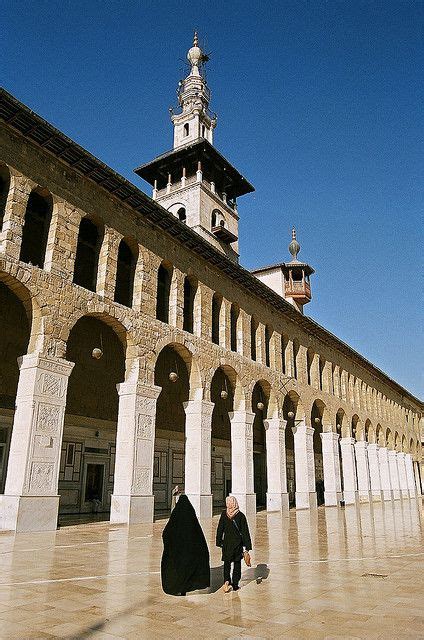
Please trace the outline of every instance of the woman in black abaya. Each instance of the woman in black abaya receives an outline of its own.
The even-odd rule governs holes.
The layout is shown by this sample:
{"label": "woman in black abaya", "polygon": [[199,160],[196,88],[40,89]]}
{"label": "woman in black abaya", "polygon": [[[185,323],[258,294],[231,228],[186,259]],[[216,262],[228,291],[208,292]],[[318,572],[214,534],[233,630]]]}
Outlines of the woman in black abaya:
{"label": "woman in black abaya", "polygon": [[181,495],[162,534],[164,549],[161,564],[162,587],[165,593],[172,595],[184,595],[189,591],[207,588],[210,584],[209,550],[203,532],[194,509],[187,496]]}

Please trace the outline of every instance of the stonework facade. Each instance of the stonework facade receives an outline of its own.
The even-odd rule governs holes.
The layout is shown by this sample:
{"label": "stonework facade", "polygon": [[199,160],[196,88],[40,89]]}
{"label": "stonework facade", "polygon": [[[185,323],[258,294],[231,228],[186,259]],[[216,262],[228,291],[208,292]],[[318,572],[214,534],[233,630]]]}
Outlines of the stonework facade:
{"label": "stonework facade", "polygon": [[209,517],[230,491],[238,497],[242,510],[304,508],[361,501],[411,499],[421,492],[423,403],[236,263],[238,250],[227,251],[230,237],[219,233],[215,242],[145,195],[5,92],[1,93],[0,302],[0,527],[22,531],[55,529],[58,513],[109,512],[112,522],[133,523],[153,520],[154,513],[170,509],[172,488],[177,484],[191,499],[200,517]]}

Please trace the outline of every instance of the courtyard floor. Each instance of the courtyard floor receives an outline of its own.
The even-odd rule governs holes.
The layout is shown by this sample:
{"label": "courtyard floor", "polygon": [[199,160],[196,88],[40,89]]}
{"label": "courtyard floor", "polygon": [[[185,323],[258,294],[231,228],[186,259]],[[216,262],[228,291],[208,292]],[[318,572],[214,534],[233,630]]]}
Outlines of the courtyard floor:
{"label": "courtyard floor", "polygon": [[342,508],[320,508],[314,512],[292,510],[288,515],[262,512],[251,525],[254,542],[251,569],[244,568],[240,592],[225,594],[219,589],[222,583],[220,552],[214,545],[217,517],[202,523],[211,551],[212,584],[211,593],[197,593],[182,597],[166,596],[160,584],[161,532],[167,520],[160,520],[151,525],[119,526],[104,522],[64,527],[56,532],[35,534],[0,533],[0,638],[46,638],[149,639],[164,638],[196,640],[202,638],[347,638],[424,639],[424,560],[422,500],[405,500]]}

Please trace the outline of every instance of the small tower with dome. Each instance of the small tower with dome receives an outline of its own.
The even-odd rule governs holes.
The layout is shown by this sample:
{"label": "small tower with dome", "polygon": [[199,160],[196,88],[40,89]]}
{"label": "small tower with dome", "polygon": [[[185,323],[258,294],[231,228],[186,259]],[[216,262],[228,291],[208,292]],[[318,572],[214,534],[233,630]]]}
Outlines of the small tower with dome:
{"label": "small tower with dome", "polygon": [[314,269],[307,263],[300,262],[297,258],[301,246],[297,240],[295,227],[292,228],[292,238],[288,248],[292,258],[290,262],[284,263],[279,263],[251,271],[256,277],[293,305],[299,311],[303,314],[303,306],[309,302],[312,298],[311,294],[310,275],[314,274]]}
{"label": "small tower with dome", "polygon": [[176,111],[170,108],[171,120],[174,128],[173,149],[159,156],[152,161],[137,168],[135,172],[153,186],[152,197],[175,216],[179,221],[191,227],[234,262],[238,262],[238,216],[237,198],[254,190],[253,186],[216,149],[213,144],[213,136],[217,121],[216,116],[209,111],[210,94],[205,75],[205,65],[209,58],[199,45],[198,33],[195,32],[192,46],[186,54],[190,70],[186,78],[179,83],[177,92],[179,107]]}

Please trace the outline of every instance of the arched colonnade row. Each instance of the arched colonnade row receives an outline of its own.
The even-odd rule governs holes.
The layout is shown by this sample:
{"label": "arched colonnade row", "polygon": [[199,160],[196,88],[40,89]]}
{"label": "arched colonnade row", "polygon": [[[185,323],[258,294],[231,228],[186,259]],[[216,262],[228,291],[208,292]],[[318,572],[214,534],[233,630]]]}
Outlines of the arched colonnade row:
{"label": "arched colonnade row", "polygon": [[[97,419],[116,421],[111,518],[114,522],[144,522],[153,520],[155,497],[155,460],[157,433],[176,432],[183,443],[182,485],[201,517],[211,516],[217,482],[212,482],[212,456],[214,446],[230,450],[230,486],[222,488],[221,501],[229,491],[238,497],[242,508],[251,513],[256,510],[255,481],[266,495],[266,507],[271,510],[287,509],[291,493],[298,508],[314,507],[317,502],[317,477],[322,470],[322,489],[325,505],[338,504],[343,495],[346,502],[416,495],[413,460],[419,453],[417,445],[398,430],[386,429],[367,420],[363,425],[358,416],[348,416],[343,408],[332,412],[320,397],[306,404],[293,388],[286,392],[265,376],[255,379],[242,373],[235,364],[221,359],[211,365],[206,374],[193,345],[182,336],[167,337],[151,351],[154,362],[154,380],[146,379],[145,359],[134,359],[125,374],[125,331],[116,331],[111,317],[105,325],[105,318],[82,317],[71,331],[65,359],[38,353],[25,353],[25,339],[18,330],[14,334],[17,338],[5,360],[9,368],[1,373],[13,402],[7,406],[14,413],[4,493],[0,498],[1,527],[19,530],[51,529],[56,526],[59,503],[61,467],[65,455],[62,446],[67,414],[78,414],[94,425]],[[6,306],[10,311],[14,330],[25,320],[25,309],[12,293]],[[104,325],[105,339],[103,356],[98,360],[92,356],[90,337],[98,332],[98,324]],[[71,455],[75,457],[95,448],[80,433]],[[15,356],[19,357],[19,371],[12,368]],[[289,466],[294,471],[290,479],[287,473]],[[255,469],[255,456],[261,465]]]}
{"label": "arched colonnade row", "polygon": [[141,311],[153,315],[159,320],[203,338],[266,366],[316,390],[336,397],[375,419],[398,424],[414,432],[418,425],[418,419],[414,412],[401,406],[342,367],[324,358],[313,349],[300,343],[298,339],[280,332],[207,287],[192,275],[184,274],[171,264],[150,253],[132,237],[122,237],[116,230],[105,225],[100,217],[86,215],[41,187],[12,168],[2,163],[0,167],[0,253],[60,275],[84,288],[134,311]]}

